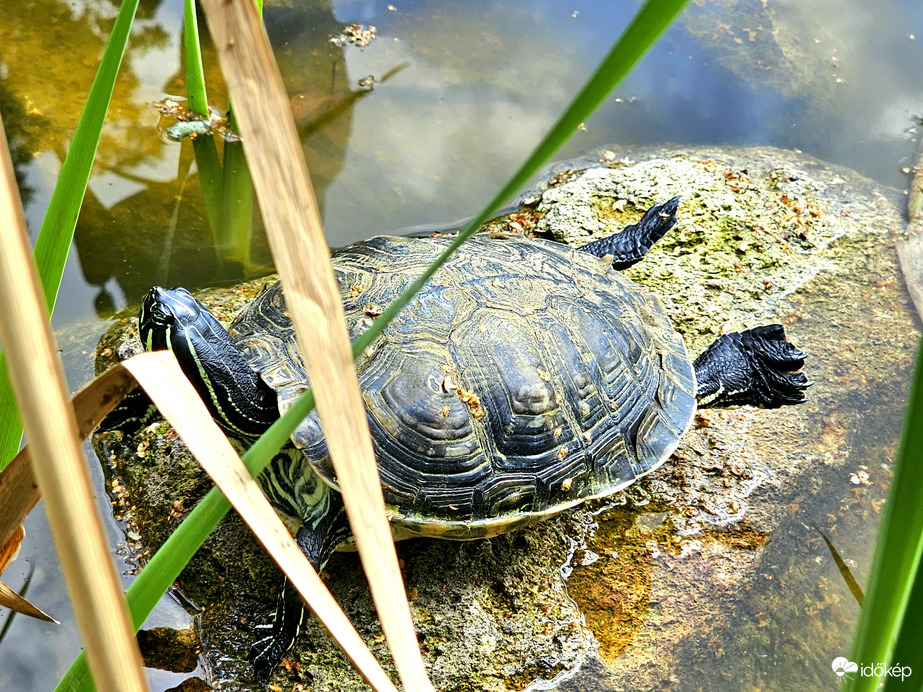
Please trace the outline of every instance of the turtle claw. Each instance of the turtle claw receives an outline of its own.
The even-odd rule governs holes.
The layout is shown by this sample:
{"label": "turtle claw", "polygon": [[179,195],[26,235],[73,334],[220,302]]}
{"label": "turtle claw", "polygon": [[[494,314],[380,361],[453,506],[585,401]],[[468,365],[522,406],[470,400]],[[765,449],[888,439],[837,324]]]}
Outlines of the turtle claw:
{"label": "turtle claw", "polygon": [[291,641],[286,645],[277,636],[269,635],[253,643],[248,654],[248,659],[253,666],[254,679],[258,682],[268,682],[273,671],[279,663],[287,650],[291,645]]}
{"label": "turtle claw", "polygon": [[700,407],[725,407],[748,405],[764,408],[777,408],[806,402],[804,390],[814,384],[800,371],[807,356],[803,351],[787,340],[782,324],[773,324],[724,335],[715,340],[694,362],[698,386],[697,397]]}

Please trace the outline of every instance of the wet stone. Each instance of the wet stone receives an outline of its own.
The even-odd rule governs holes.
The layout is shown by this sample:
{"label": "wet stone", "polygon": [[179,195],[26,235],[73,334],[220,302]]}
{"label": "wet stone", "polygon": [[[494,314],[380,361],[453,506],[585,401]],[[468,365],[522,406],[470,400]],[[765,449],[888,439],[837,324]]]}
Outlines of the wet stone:
{"label": "wet stone", "polygon": [[137,639],[145,666],[178,673],[186,673],[194,671],[198,664],[199,640],[194,628],[187,628],[182,630],[165,627],[157,627],[149,629],[143,629],[138,632]]}
{"label": "wet stone", "polygon": [[[800,154],[772,149],[713,148],[692,153],[680,150],[611,150],[556,169],[552,179],[528,193],[529,208],[488,225],[493,233],[522,229],[581,244],[637,219],[649,205],[682,194],[678,225],[627,275],[655,291],[694,356],[721,332],[781,321],[794,341],[808,353],[808,404],[778,411],[700,411],[671,460],[624,491],[514,534],[468,543],[420,539],[397,544],[424,661],[437,689],[507,692],[557,678],[559,690],[589,689],[578,668],[591,671],[595,690],[726,687],[728,670],[742,687],[758,684],[765,665],[752,643],[773,641],[788,658],[772,662],[804,672],[805,689],[829,685],[829,639],[853,624],[858,607],[842,596],[813,521],[836,541],[873,533],[890,478],[890,456],[898,435],[907,380],[919,334],[895,266],[892,244],[904,226],[895,191]],[[233,514],[224,520],[178,581],[196,607],[210,684],[228,690],[256,690],[245,656],[256,625],[266,621],[273,607],[278,573]],[[211,485],[167,426],[161,422],[129,440],[110,433],[95,440],[112,478],[118,478],[120,515],[131,519],[147,550],[154,550]],[[367,689],[312,617],[272,680],[282,689],[347,690]],[[395,675],[356,555],[336,554],[324,573],[328,586],[385,668]],[[257,283],[200,296],[228,322],[261,286]],[[108,333],[98,350],[102,368],[132,329],[123,322]],[[773,613],[790,610],[783,637]]]}

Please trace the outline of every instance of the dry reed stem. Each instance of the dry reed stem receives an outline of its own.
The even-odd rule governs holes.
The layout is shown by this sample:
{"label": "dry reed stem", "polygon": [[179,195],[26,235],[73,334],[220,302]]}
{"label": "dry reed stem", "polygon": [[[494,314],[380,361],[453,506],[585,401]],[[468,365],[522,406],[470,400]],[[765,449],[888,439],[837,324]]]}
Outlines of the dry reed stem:
{"label": "dry reed stem", "polygon": [[111,558],[102,523],[96,509],[86,461],[82,453],[76,421],[68,400],[66,385],[32,257],[5,134],[0,127],[0,248],[0,295],[5,300],[0,315],[0,342],[5,350],[13,388],[35,463],[32,467],[45,500],[45,508],[92,673],[99,689],[117,691],[148,690],[117,570]]}
{"label": "dry reed stem", "polygon": [[[0,475],[0,546],[4,544],[39,500],[41,496],[32,467],[29,447],[25,446]],[[114,371],[107,371],[75,395],[70,402],[76,419],[78,433],[81,439],[87,437],[101,421],[135,385],[135,381]]]}
{"label": "dry reed stem", "polygon": [[225,436],[214,422],[198,395],[181,371],[171,350],[137,355],[115,367],[127,370],[139,383],[164,417],[176,430],[194,456],[263,545],[332,636],[340,645],[363,677],[376,691],[395,692],[395,687],[310,564],[275,511],[262,493],[257,482],[249,473]]}
{"label": "dry reed stem", "polygon": [[[395,688],[354,628],[314,571],[260,491],[256,481],[250,476],[177,365],[171,351],[140,355],[112,367],[75,395],[71,401],[80,437],[87,437],[138,381],[199,462],[251,528],[303,597],[367,682],[376,690],[393,692]],[[14,508],[19,508],[19,516],[1,503],[4,511],[0,516],[0,536],[7,526],[13,531],[40,496],[31,468],[30,450],[27,445],[0,476],[0,500],[9,500]]]}
{"label": "dry reed stem", "polygon": [[0,604],[17,612],[40,620],[60,624],[57,620],[42,611],[26,599],[21,596],[5,584],[0,581]]}
{"label": "dry reed stem", "polygon": [[318,409],[356,543],[382,625],[405,689],[411,692],[433,690],[422,661],[387,521],[362,398],[358,386],[339,294],[306,165],[280,77],[264,30],[251,0],[203,0],[203,7],[235,109],[235,114],[271,246],[315,394]]}

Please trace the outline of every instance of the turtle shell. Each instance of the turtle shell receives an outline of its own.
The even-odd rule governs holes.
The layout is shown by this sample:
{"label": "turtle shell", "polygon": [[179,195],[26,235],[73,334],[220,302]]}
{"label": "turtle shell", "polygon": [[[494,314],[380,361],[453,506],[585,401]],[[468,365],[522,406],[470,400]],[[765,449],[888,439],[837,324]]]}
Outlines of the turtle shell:
{"label": "turtle shell", "polygon": [[[386,501],[394,523],[412,534],[458,539],[486,537],[535,522],[589,498],[608,496],[656,468],[672,453],[695,413],[695,376],[683,342],[667,318],[658,299],[611,268],[610,262],[554,242],[518,237],[497,238],[474,236],[447,262],[358,360],[357,368]],[[352,339],[449,245],[450,238],[379,237],[338,250],[332,258]],[[230,334],[251,364],[277,392],[282,412],[310,385],[279,282],[269,286],[232,324]],[[337,483],[316,413],[305,419],[292,438],[318,473],[335,488]]]}

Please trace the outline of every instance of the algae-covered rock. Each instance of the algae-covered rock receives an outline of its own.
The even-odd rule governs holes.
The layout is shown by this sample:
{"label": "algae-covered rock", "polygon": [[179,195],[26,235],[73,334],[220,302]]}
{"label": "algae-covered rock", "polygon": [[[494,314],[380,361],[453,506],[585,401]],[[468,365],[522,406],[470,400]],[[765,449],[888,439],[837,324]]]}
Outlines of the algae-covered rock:
{"label": "algae-covered rock", "polygon": [[[397,546],[421,649],[437,690],[521,690],[557,679],[563,689],[588,689],[586,678],[563,681],[595,654],[593,686],[600,689],[694,689],[705,679],[719,685],[731,663],[720,661],[727,650],[742,661],[738,681],[760,669],[737,634],[745,630],[760,641],[773,626],[771,613],[795,602],[780,571],[791,567],[812,585],[796,587],[806,621],[794,635],[788,665],[802,669],[828,656],[811,645],[856,615],[849,601],[827,602],[817,586],[822,561],[805,566],[788,553],[773,553],[781,529],[814,558],[820,556],[820,539],[805,525],[815,521],[835,537],[844,527],[857,531],[876,515],[889,477],[886,453],[896,438],[905,383],[918,333],[903,296],[891,253],[892,234],[904,226],[893,194],[850,172],[780,150],[716,148],[712,151],[608,151],[562,167],[525,197],[521,209],[491,223],[490,229],[541,234],[580,244],[634,221],[650,204],[682,194],[678,225],[627,275],[655,289],[694,355],[721,332],[773,321],[785,323],[790,337],[811,355],[805,369],[815,382],[805,406],[772,411],[702,411],[670,462],[623,493],[518,533],[468,544],[417,539]],[[279,577],[241,523],[233,515],[224,521],[179,580],[185,594],[197,605],[210,682],[230,690],[251,688],[245,656],[255,625],[266,621]],[[135,551],[154,549],[210,485],[163,422],[130,439],[111,434],[96,438],[131,533],[142,539]],[[367,689],[315,620],[311,619],[273,681],[284,690],[299,684],[314,690]],[[328,586],[380,660],[393,671],[357,558],[341,553],[325,569]],[[227,322],[259,287],[258,282],[199,296]],[[131,326],[124,322],[109,332],[100,346],[100,368],[122,351]],[[856,455],[858,431],[874,426],[881,464]],[[821,503],[815,495],[832,482],[835,490]],[[777,591],[779,601],[761,602]]]}
{"label": "algae-covered rock", "polygon": [[[820,530],[829,536],[863,583],[891,474],[891,458],[899,436],[908,379],[920,334],[895,262],[894,242],[904,231],[902,195],[851,172],[790,151],[721,147],[690,153],[680,150],[599,152],[614,171],[558,175],[554,190],[532,196],[537,213],[550,201],[565,194],[613,214],[636,213],[651,200],[683,194],[677,229],[627,272],[638,282],[654,286],[694,354],[718,332],[773,321],[785,323],[789,336],[810,354],[804,369],[815,382],[804,406],[777,411],[703,411],[669,463],[627,490],[624,499],[573,525],[576,548],[567,585],[600,644],[599,657],[559,690],[823,689],[831,684],[830,661],[849,647],[859,609],[823,543]],[[611,192],[599,199],[579,190],[587,178],[604,179]]]}

